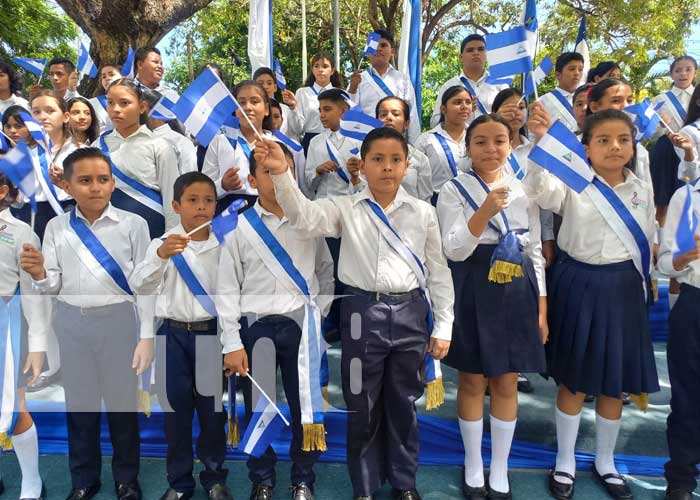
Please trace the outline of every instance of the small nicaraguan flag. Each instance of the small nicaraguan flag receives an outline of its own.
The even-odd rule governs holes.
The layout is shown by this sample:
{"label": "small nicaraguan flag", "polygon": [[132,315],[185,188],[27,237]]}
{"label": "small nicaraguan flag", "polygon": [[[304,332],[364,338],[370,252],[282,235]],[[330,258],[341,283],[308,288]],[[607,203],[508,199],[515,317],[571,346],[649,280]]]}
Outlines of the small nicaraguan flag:
{"label": "small nicaraguan flag", "polygon": [[581,85],[585,83],[590,66],[590,53],[587,41],[587,31],[585,14],[582,14],[581,20],[575,46],[575,52],[579,53],[583,56],[584,62],[582,77],[580,83]]}
{"label": "small nicaraguan flag", "polygon": [[362,57],[365,57],[367,55],[376,55],[379,42],[382,36],[378,33],[373,31],[369,33],[366,42],[365,46],[362,53]]}
{"label": "small nicaraguan flag", "polygon": [[226,86],[211,69],[207,67],[185,91],[171,110],[184,125],[186,129],[196,137],[200,144],[207,146],[219,131],[226,120],[237,108],[236,102]]}
{"label": "small nicaraguan flag", "polygon": [[665,104],[661,101],[655,108],[649,98],[645,98],[642,102],[627,107],[623,110],[631,116],[635,124],[637,131],[635,138],[637,141],[650,139],[656,131],[661,121],[661,117],[656,112]]}
{"label": "small nicaraguan flag", "polygon": [[237,117],[232,114],[225,120],[221,128],[223,133],[234,150],[235,150],[238,144],[238,139],[240,135],[240,121]]}
{"label": "small nicaraguan flag", "polygon": [[0,172],[4,173],[7,177],[31,203],[32,209],[35,213],[37,208],[35,198],[36,193],[39,189],[39,185],[34,170],[31,155],[25,142],[20,140],[19,143],[4,156],[0,161]]}
{"label": "small nicaraguan flag", "polygon": [[496,78],[506,77],[531,71],[532,65],[525,26],[518,26],[509,30],[502,32],[489,35],[485,37],[487,52],[487,58],[489,65],[489,70],[491,77]]}
{"label": "small nicaraguan flag", "polygon": [[513,77],[501,78],[495,78],[490,75],[486,77],[485,82],[494,85],[503,85],[512,86],[514,79]]}
{"label": "small nicaraguan flag", "polygon": [[122,65],[121,75],[126,78],[134,78],[134,60],[135,54],[133,48],[129,47],[126,59],[123,66]]}
{"label": "small nicaraguan flag", "polygon": [[238,210],[244,207],[246,204],[245,200],[239,199],[234,201],[211,221],[211,228],[213,232],[220,244],[224,243],[227,235],[237,228],[238,220]]}
{"label": "small nicaraguan flag", "polygon": [[78,59],[77,70],[82,73],[89,76],[91,78],[96,78],[98,74],[98,70],[96,66],[90,56],[89,51],[81,40],[80,47],[80,51]]}
{"label": "small nicaraguan flag", "polygon": [[535,163],[549,171],[578,193],[582,192],[593,180],[594,174],[588,162],[584,147],[575,134],[568,129],[561,121],[557,120],[532,150],[528,158]]}
{"label": "small nicaraguan flag", "polygon": [[685,253],[692,251],[696,246],[695,235],[698,225],[698,217],[694,210],[692,199],[692,192],[688,183],[684,188],[685,194],[685,198],[681,215],[676,232],[672,249],[674,258]]}
{"label": "small nicaraguan flag", "polygon": [[24,123],[33,139],[48,152],[51,151],[51,144],[49,139],[46,135],[43,127],[27,112],[21,112],[20,117]]}
{"label": "small nicaraguan flag", "polygon": [[303,149],[303,146],[289,137],[283,133],[279,129],[275,129],[273,132],[274,137],[281,143],[282,143],[292,151],[297,153]]}
{"label": "small nicaraguan flag", "polygon": [[282,71],[281,65],[278,59],[275,59],[274,64],[274,71],[277,85],[280,90],[286,90],[286,79]]}
{"label": "small nicaraguan flag", "polygon": [[177,118],[172,110],[175,104],[165,96],[162,96],[157,102],[151,110],[149,114],[153,118],[158,119],[164,121],[171,121]]}
{"label": "small nicaraguan flag", "polygon": [[[5,134],[0,131],[0,150],[5,151],[9,151],[10,147],[9,140],[8,141],[9,138],[5,136]],[[2,114],[0,114],[0,123],[2,118]]]}
{"label": "small nicaraguan flag", "polygon": [[19,66],[37,76],[41,76],[44,71],[45,65],[48,59],[37,59],[18,57],[13,57],[12,60],[14,62]]}
{"label": "small nicaraguan flag", "polygon": [[344,113],[340,121],[340,134],[346,137],[362,141],[371,130],[383,127],[384,123],[381,121],[364,113],[358,108],[351,108]]}
{"label": "small nicaraguan flag", "polygon": [[256,457],[260,457],[270,445],[279,435],[285,426],[284,421],[276,411],[273,405],[267,401],[264,397],[259,397],[258,403],[249,421],[244,435],[239,445],[239,449],[242,449],[245,453]]}
{"label": "small nicaraguan flag", "polygon": [[523,10],[521,21],[526,30],[526,34],[529,44],[530,53],[534,55],[536,50],[538,28],[538,24],[536,4],[536,0],[527,0]]}
{"label": "small nicaraguan flag", "polygon": [[534,93],[533,77],[535,85],[539,85],[549,73],[550,73],[554,66],[548,54],[539,64],[531,76],[528,76],[525,80],[525,97],[528,98]]}

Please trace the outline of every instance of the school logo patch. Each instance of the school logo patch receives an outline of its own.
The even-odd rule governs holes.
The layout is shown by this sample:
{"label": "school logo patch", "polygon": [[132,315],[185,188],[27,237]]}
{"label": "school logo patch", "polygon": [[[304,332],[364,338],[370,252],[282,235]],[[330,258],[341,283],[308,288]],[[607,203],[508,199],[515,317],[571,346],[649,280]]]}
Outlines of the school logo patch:
{"label": "school logo patch", "polygon": [[0,242],[13,246],[15,243],[15,239],[13,234],[10,231],[9,233],[7,224],[0,225]]}
{"label": "school logo patch", "polygon": [[643,200],[639,199],[638,194],[637,192],[634,192],[631,201],[632,206],[635,208],[647,209],[648,207],[648,202],[647,202]]}

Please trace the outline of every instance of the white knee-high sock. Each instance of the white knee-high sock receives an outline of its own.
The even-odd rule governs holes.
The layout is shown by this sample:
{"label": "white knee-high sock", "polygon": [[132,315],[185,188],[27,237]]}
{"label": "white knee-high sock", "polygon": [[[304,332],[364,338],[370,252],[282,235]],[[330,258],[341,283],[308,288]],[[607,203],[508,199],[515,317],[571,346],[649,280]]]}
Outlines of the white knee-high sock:
{"label": "white knee-high sock", "polygon": [[508,459],[510,451],[517,419],[509,422],[500,420],[490,415],[491,439],[492,450],[489,477],[489,485],[492,490],[503,493],[509,492],[508,473]]}
{"label": "white knee-high sock", "polygon": [[39,471],[39,461],[38,440],[36,428],[33,423],[30,428],[21,434],[12,436],[12,444],[19,463],[22,475],[20,498],[37,498],[41,496],[42,482]]}
{"label": "white knee-high sock", "polygon": [[[614,463],[614,451],[619,432],[621,425],[621,419],[613,420],[606,419],[596,412],[596,450],[595,465],[598,472],[601,476],[610,473],[616,474],[618,473]],[[621,485],[622,481],[615,479],[611,479],[606,482]]]}
{"label": "white knee-high sock", "polygon": [[484,486],[484,477],[482,453],[483,423],[483,418],[476,421],[468,421],[460,418],[459,423],[460,430],[465,450],[465,481],[467,485],[476,488]]}
{"label": "white knee-high sock", "polygon": [[[557,436],[557,452],[555,470],[568,473],[575,477],[576,470],[575,448],[581,417],[581,411],[576,415],[569,415],[564,413],[557,407],[555,411],[556,428]],[[557,481],[567,484],[572,482],[567,479],[557,475]]]}

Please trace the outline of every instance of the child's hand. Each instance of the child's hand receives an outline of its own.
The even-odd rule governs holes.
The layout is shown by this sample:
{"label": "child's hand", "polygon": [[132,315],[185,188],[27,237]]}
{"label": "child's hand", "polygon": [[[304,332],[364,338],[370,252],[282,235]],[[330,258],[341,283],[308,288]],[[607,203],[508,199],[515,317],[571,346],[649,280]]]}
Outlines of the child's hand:
{"label": "child's hand", "polygon": [[68,89],[74,93],[77,89],[79,81],[79,76],[77,71],[73,71],[69,77]]}
{"label": "child's hand", "polygon": [[545,260],[545,266],[546,268],[550,267],[554,260],[555,248],[555,244],[554,240],[548,240],[542,242],[542,254]]}
{"label": "child's hand", "polygon": [[136,370],[136,375],[139,376],[145,372],[152,364],[154,357],[153,339],[142,339],[138,343],[133,355],[132,368]]}
{"label": "child's hand", "polygon": [[329,172],[335,171],[339,168],[338,164],[330,160],[323,163],[316,168],[316,173],[318,176],[322,176]]}
{"label": "child's hand", "polygon": [[549,332],[547,317],[547,297],[540,296],[539,299],[539,303],[538,322],[541,335],[542,345],[546,344],[548,340]]}
{"label": "child's hand", "polygon": [[700,259],[700,237],[696,233],[695,238],[695,248],[692,250],[678,256],[673,259],[673,266],[676,271],[681,271],[686,267],[692,262],[696,260]]}
{"label": "child's hand", "polygon": [[497,214],[508,205],[509,192],[509,188],[503,186],[490,191],[484,202],[478,210],[481,211],[487,215],[489,219]]}
{"label": "child's hand", "polygon": [[157,250],[157,254],[161,259],[166,260],[175,255],[180,254],[183,252],[190,240],[189,236],[178,234],[170,234]]}
{"label": "child's hand", "polygon": [[297,103],[294,93],[292,92],[288,89],[285,89],[281,91],[283,99],[283,102],[288,105],[290,109],[295,110]]}
{"label": "child's hand", "polygon": [[360,159],[356,157],[352,157],[346,162],[346,167],[351,176],[351,180],[354,185],[360,182]]}
{"label": "child's hand", "polygon": [[354,71],[350,77],[350,84],[348,88],[348,92],[351,94],[355,94],[356,93],[360,83],[361,83],[362,77],[362,73],[356,70],[357,71]]}
{"label": "child's hand", "polygon": [[45,356],[45,352],[31,352],[27,354],[27,357],[22,373],[25,374],[29,373],[31,370],[32,375],[28,382],[28,386],[32,384],[38,379],[41,374],[43,367]]}
{"label": "child's hand", "polygon": [[243,183],[238,173],[240,168],[234,167],[228,169],[224,174],[221,181],[222,187],[225,191],[235,191],[239,190],[243,188]]}
{"label": "child's hand", "polygon": [[669,133],[668,137],[673,144],[673,145],[682,149],[687,153],[694,153],[694,147],[692,141],[686,136],[679,133]]}
{"label": "child's hand", "polygon": [[287,160],[281,147],[278,142],[267,140],[267,139],[258,143],[254,151],[255,159],[258,165],[262,165],[269,169],[270,174],[275,175],[281,174],[287,171],[288,167]]}
{"label": "child's hand", "polygon": [[544,107],[541,103],[535,102],[530,107],[528,123],[528,130],[534,134],[537,140],[541,139],[546,133],[552,125],[551,117]]}
{"label": "child's hand", "polygon": [[447,354],[450,346],[450,341],[438,339],[431,336],[429,343],[428,352],[435,360],[440,360],[444,358]]}
{"label": "child's hand", "polygon": [[57,165],[52,165],[49,169],[49,176],[52,183],[57,186],[63,189],[64,187],[64,173],[62,168],[55,166]]}
{"label": "child's hand", "polygon": [[247,354],[244,348],[224,354],[224,371],[228,377],[237,374],[242,377],[247,377],[247,373],[249,368]]}
{"label": "child's hand", "polygon": [[520,109],[519,105],[515,103],[505,104],[499,108],[498,114],[502,115],[505,119],[511,121],[515,119],[516,114]]}
{"label": "child's hand", "polygon": [[42,253],[31,244],[25,243],[23,246],[23,251],[20,256],[20,267],[31,276],[33,280],[38,281],[42,280],[46,278],[46,272],[44,266],[44,257]]}

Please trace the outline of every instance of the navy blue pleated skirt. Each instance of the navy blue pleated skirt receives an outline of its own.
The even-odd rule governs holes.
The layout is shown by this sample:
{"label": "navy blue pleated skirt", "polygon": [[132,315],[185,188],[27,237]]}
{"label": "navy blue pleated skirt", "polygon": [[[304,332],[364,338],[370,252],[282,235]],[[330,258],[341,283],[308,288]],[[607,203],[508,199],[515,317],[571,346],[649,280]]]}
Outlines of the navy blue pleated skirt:
{"label": "navy blue pleated skirt", "polygon": [[492,283],[488,279],[491,257],[496,245],[478,245],[472,256],[461,262],[448,262],[452,273],[455,290],[454,325],[451,345],[444,363],[462,372],[495,376],[511,372],[541,372],[545,370],[545,356],[538,323],[538,305],[539,293],[533,264],[527,255],[523,254],[524,277],[518,278],[507,284]]}
{"label": "navy blue pleated skirt", "polygon": [[668,206],[671,198],[674,193],[684,183],[678,179],[678,170],[680,161],[670,140],[664,134],[656,143],[650,155],[650,164],[654,195],[655,205],[664,207]]}
{"label": "navy blue pleated skirt", "polygon": [[632,261],[603,265],[590,265],[575,260],[562,252],[553,267],[552,276],[548,291],[549,302],[548,309],[550,335],[546,348],[549,373],[558,384],[562,384],[571,391],[617,398],[624,392],[632,394],[659,392],[658,378],[649,330],[648,311],[641,278]]}

